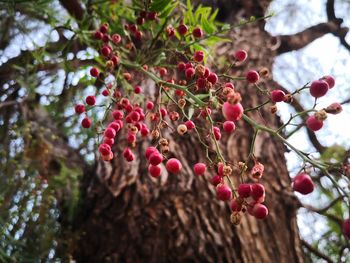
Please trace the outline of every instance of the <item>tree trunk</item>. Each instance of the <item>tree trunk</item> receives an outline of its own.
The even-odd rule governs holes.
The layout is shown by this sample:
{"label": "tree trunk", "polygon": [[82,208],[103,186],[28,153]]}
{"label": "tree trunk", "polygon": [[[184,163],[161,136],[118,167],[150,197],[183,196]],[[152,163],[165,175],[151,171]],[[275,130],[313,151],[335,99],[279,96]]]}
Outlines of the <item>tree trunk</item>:
{"label": "tree trunk", "polygon": [[[161,179],[152,179],[147,172],[147,164],[142,155],[149,143],[143,142],[135,150],[139,156],[132,164],[126,163],[123,158],[117,157],[111,163],[99,162],[94,172],[89,172],[84,175],[82,187],[84,203],[81,208],[81,212],[75,223],[75,230],[79,235],[72,253],[76,262],[248,262],[303,262],[303,257],[296,219],[297,202],[291,190],[291,183],[284,156],[286,149],[277,139],[266,133],[259,133],[255,146],[255,155],[265,166],[265,174],[261,181],[266,189],[266,204],[269,209],[269,217],[260,221],[246,213],[242,215],[242,222],[237,227],[230,223],[230,211],[228,203],[216,200],[215,189],[208,181],[213,174],[200,177],[194,175],[192,169],[194,163],[205,160],[204,152],[191,135],[181,137],[169,135],[171,153],[183,163],[183,171],[177,175],[162,175]],[[254,22],[232,32],[233,44],[226,44],[218,49],[218,55],[230,54],[238,48],[247,49],[250,61],[237,69],[231,74],[242,75],[247,68],[259,69],[263,67],[271,70],[275,54],[272,45],[272,38],[263,29],[263,22]],[[221,145],[228,160],[235,163],[245,160],[248,156],[253,133],[252,128],[241,120],[235,132],[221,141]],[[238,1],[230,15],[236,21],[240,20],[237,14],[262,15],[269,1]],[[237,83],[237,87],[243,98],[242,104],[246,108],[256,106],[265,100],[256,91],[254,85],[242,85]],[[249,114],[257,121],[276,128],[279,123],[277,117],[269,112],[267,105],[260,113]],[[264,82],[269,89],[270,79]]]}

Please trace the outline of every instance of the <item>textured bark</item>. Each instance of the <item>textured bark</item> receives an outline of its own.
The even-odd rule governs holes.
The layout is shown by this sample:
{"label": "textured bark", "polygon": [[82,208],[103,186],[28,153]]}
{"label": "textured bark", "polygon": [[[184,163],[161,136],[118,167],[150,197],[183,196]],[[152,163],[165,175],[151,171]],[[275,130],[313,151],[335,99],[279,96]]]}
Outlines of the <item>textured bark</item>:
{"label": "textured bark", "polygon": [[[178,176],[163,174],[160,180],[153,179],[147,173],[147,163],[142,156],[148,143],[144,142],[137,146],[138,158],[131,164],[125,163],[121,157],[115,158],[112,163],[100,162],[96,167],[96,172],[85,174],[82,187],[84,194],[84,203],[76,223],[75,228],[79,236],[73,251],[73,258],[79,262],[304,262],[296,220],[297,201],[292,193],[284,154],[286,150],[282,143],[265,133],[260,133],[255,146],[255,155],[265,166],[266,171],[262,181],[266,188],[266,203],[271,213],[266,220],[260,221],[244,213],[242,223],[236,227],[230,223],[230,210],[228,204],[216,200],[214,188],[209,182],[211,176],[195,177],[192,171],[192,165],[196,162],[205,160],[204,154],[194,138],[189,135],[179,138],[170,134],[165,137],[171,140],[170,148],[173,155],[180,159],[183,165],[183,170]],[[271,37],[262,30],[261,24],[255,23],[232,32],[233,46],[225,45],[218,49],[218,54],[225,55],[238,48],[247,49],[250,56],[248,64],[235,70],[234,74],[242,74],[248,68],[257,68],[266,67],[271,70],[275,53],[270,49]],[[244,160],[248,155],[253,134],[252,129],[241,120],[236,132],[221,141],[225,156],[232,162]],[[263,102],[263,97],[258,95],[253,85],[246,86],[237,86],[243,97],[243,105],[248,108]],[[268,106],[259,113],[249,115],[261,123],[274,127],[278,126],[278,119],[268,111]],[[247,6],[251,9],[254,5],[249,5],[247,0],[240,8]],[[252,1],[261,13],[262,6]],[[235,15],[243,10],[236,10]],[[269,85],[269,80],[264,84]]]}

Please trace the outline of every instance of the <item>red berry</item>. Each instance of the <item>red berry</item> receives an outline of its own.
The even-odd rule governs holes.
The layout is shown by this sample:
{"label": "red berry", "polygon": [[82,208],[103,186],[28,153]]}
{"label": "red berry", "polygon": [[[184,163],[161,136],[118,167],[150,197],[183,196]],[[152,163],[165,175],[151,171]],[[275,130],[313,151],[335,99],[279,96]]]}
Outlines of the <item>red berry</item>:
{"label": "red berry", "polygon": [[96,100],[95,96],[89,95],[91,96],[87,96],[85,100],[87,104],[91,106],[95,105],[96,101]]}
{"label": "red berry", "polygon": [[186,25],[182,24],[180,24],[177,29],[180,35],[185,35],[187,33],[188,29],[188,27]]}
{"label": "red berry", "polygon": [[151,20],[156,20],[157,16],[157,13],[155,12],[149,12],[147,16],[148,19]]}
{"label": "red berry", "polygon": [[275,103],[284,101],[285,97],[285,93],[281,90],[273,90],[270,95],[271,95],[271,101]]}
{"label": "red berry", "polygon": [[140,130],[141,135],[144,137],[148,135],[149,133],[149,129],[145,127],[142,127]]}
{"label": "red berry", "polygon": [[118,34],[113,34],[112,37],[112,42],[115,44],[119,44],[121,41],[121,36]]}
{"label": "red berry", "polygon": [[216,194],[218,199],[224,201],[230,200],[232,196],[232,192],[231,188],[226,185],[222,184],[218,184],[216,188]]}
{"label": "red berry", "polygon": [[187,121],[184,123],[189,131],[190,130],[191,130],[195,128],[196,127],[193,121],[187,120],[189,121]]}
{"label": "red berry", "polygon": [[221,133],[219,128],[217,127],[213,127],[213,133],[216,140],[220,140],[221,138]]}
{"label": "red berry", "polygon": [[104,133],[104,136],[108,138],[114,138],[116,135],[116,131],[112,128],[107,128]]}
{"label": "red berry", "polygon": [[242,205],[237,202],[237,199],[232,199],[230,206],[232,211],[234,212],[238,212],[241,211],[242,207]]}
{"label": "red berry", "polygon": [[264,198],[265,193],[265,189],[263,185],[259,183],[255,183],[251,185],[251,194],[252,198],[256,201],[262,201],[260,200],[263,196]]}
{"label": "red berry", "polygon": [[197,51],[195,52],[193,57],[194,61],[198,62],[202,62],[204,58],[204,52],[202,51]]}
{"label": "red berry", "polygon": [[115,132],[118,132],[119,131],[121,127],[119,123],[115,122],[111,122],[108,126],[108,128],[111,128],[115,130]]}
{"label": "red berry", "polygon": [[213,84],[211,85],[215,85],[217,83],[218,79],[217,75],[214,73],[210,73],[208,77],[207,76],[207,80],[211,83]]}
{"label": "red berry", "polygon": [[127,137],[126,139],[128,144],[132,144],[136,142],[136,135],[133,133],[129,133],[128,132]]}
{"label": "red berry", "polygon": [[137,30],[134,34],[135,39],[139,41],[142,39],[143,33],[141,31]]}
{"label": "red berry", "polygon": [[161,168],[160,165],[151,165],[151,163],[148,167],[148,171],[151,176],[156,178],[160,176],[161,172]]}
{"label": "red berry", "polygon": [[149,160],[150,164],[155,165],[156,165],[160,164],[163,160],[163,156],[157,151],[155,152],[154,152],[149,156]]}
{"label": "red berry", "polygon": [[160,76],[162,76],[162,77],[166,75],[167,75],[167,69],[165,68],[160,68],[159,71]]}
{"label": "red berry", "polygon": [[167,34],[169,38],[173,37],[175,34],[175,30],[172,26],[168,26],[166,30]]}
{"label": "red berry", "polygon": [[234,85],[232,83],[228,82],[229,83],[225,83],[225,88],[227,88],[234,89]]}
{"label": "red berry", "polygon": [[335,79],[331,76],[324,76],[322,79],[328,83],[329,87],[329,89],[333,88],[335,84]]}
{"label": "red berry", "polygon": [[167,171],[171,173],[176,174],[182,169],[182,165],[180,161],[179,160],[175,158],[172,158],[167,161],[166,166]]}
{"label": "red berry", "polygon": [[187,68],[185,71],[185,73],[186,79],[190,79],[194,76],[195,72],[195,69],[193,68]]}
{"label": "red berry", "polygon": [[260,77],[257,71],[251,70],[249,70],[246,74],[246,80],[251,83],[256,83],[258,81]]}
{"label": "red berry", "polygon": [[329,86],[327,82],[323,80],[316,80],[311,83],[310,89],[310,93],[313,97],[318,98],[324,96],[328,91],[329,90]]}
{"label": "red berry", "polygon": [[197,86],[199,89],[203,89],[206,88],[207,82],[208,81],[204,78],[199,77],[196,82]]}
{"label": "red berry", "polygon": [[193,29],[192,33],[195,38],[201,38],[203,36],[203,32],[201,28],[197,27],[198,28]]}
{"label": "red berry", "polygon": [[94,38],[100,40],[103,38],[103,33],[99,31],[96,31],[94,34]]}
{"label": "red berry", "polygon": [[76,114],[80,114],[84,112],[85,112],[85,106],[82,104],[78,104],[75,106],[75,110]]}
{"label": "red berry", "polygon": [[235,129],[235,125],[233,121],[225,121],[223,124],[223,130],[226,132],[230,133],[234,131]]}
{"label": "red berry", "polygon": [[134,91],[136,94],[140,94],[142,92],[142,88],[140,86],[136,86],[134,87]]}
{"label": "red berry", "polygon": [[152,110],[154,107],[154,103],[150,101],[149,100],[146,104],[146,108],[149,110]]}
{"label": "red berry", "polygon": [[322,120],[318,120],[315,116],[316,115],[312,115],[311,117],[310,115],[306,121],[306,124],[309,129],[313,131],[317,131],[321,129],[323,126],[323,122]]}
{"label": "red berry", "polygon": [[344,235],[349,239],[350,239],[350,218],[349,218],[345,220],[344,220],[342,224],[342,230]]}
{"label": "red berry", "polygon": [[248,198],[250,195],[252,191],[251,185],[249,184],[240,184],[237,191],[238,191],[239,196],[242,198]]}
{"label": "red berry", "polygon": [[258,219],[262,219],[266,218],[268,214],[268,210],[266,206],[262,204],[258,203],[253,206],[252,214]]}
{"label": "red berry", "polygon": [[81,124],[83,128],[89,128],[91,126],[92,122],[88,117],[86,117],[82,120]]}
{"label": "red berry", "polygon": [[226,101],[223,105],[222,109],[223,115],[226,120],[232,121],[236,121],[240,119],[241,119],[244,110],[241,104],[239,103],[237,103],[233,105],[227,102]]}
{"label": "red berry", "polygon": [[133,154],[130,148],[126,147],[123,152],[123,155],[125,159],[129,159],[127,158],[133,155]]}
{"label": "red berry", "polygon": [[118,110],[114,110],[112,113],[113,118],[116,120],[124,119],[123,118],[124,115],[122,111]]}
{"label": "red berry", "polygon": [[235,52],[234,56],[237,61],[242,62],[246,60],[247,56],[247,52],[244,50],[239,50]]}
{"label": "red berry", "polygon": [[218,175],[216,175],[211,178],[211,183],[215,186],[216,186],[221,183],[223,182],[222,177]]}
{"label": "red berry", "polygon": [[102,92],[102,95],[106,97],[107,96],[109,96],[109,92],[108,89],[104,89]]}
{"label": "red berry", "polygon": [[102,46],[101,52],[103,56],[108,57],[111,52],[111,50],[108,46],[104,46],[103,48]]}
{"label": "red berry", "polygon": [[192,68],[193,68],[193,64],[191,62],[187,62],[185,65],[185,69]]}
{"label": "red berry", "polygon": [[100,31],[104,34],[108,32],[108,28],[109,28],[107,23],[104,24],[100,26]]}
{"label": "red berry", "polygon": [[160,112],[163,118],[164,117],[168,114],[168,113],[166,109],[164,108],[162,108],[161,107]]}
{"label": "red berry", "polygon": [[114,144],[114,139],[112,138],[104,138],[103,143],[108,145],[111,146]]}
{"label": "red berry", "polygon": [[99,149],[98,149],[101,154],[104,155],[109,155],[110,151],[111,153],[111,149],[110,145],[106,144],[107,143],[102,143],[99,147]]}
{"label": "red berry", "polygon": [[224,164],[220,162],[218,165],[218,167],[217,171],[219,176],[223,177],[224,175],[223,171],[224,165]]}
{"label": "red berry", "polygon": [[185,71],[186,67],[186,64],[183,62],[179,62],[178,65],[178,69],[180,72]]}
{"label": "red berry", "polygon": [[306,195],[314,191],[314,186],[313,182],[311,178],[308,174],[304,173],[299,173],[293,180],[293,190],[298,192],[304,195]]}
{"label": "red berry", "polygon": [[90,75],[93,77],[98,77],[99,75],[99,70],[96,68],[94,67],[90,69]]}
{"label": "red berry", "polygon": [[194,173],[197,175],[203,175],[205,173],[206,169],[206,164],[202,163],[196,163],[194,166]]}
{"label": "red berry", "polygon": [[158,150],[154,147],[151,146],[147,148],[145,152],[145,155],[146,159],[149,159],[150,155],[155,152],[158,152]]}

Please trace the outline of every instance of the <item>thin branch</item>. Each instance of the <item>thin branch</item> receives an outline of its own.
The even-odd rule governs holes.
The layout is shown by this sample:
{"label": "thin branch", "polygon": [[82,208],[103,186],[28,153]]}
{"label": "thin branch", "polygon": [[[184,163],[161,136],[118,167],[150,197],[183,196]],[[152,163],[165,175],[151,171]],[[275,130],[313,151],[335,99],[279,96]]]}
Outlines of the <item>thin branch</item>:
{"label": "thin branch", "polygon": [[312,246],[304,240],[301,240],[302,246],[303,246],[312,253],[318,257],[323,259],[324,260],[329,263],[333,263],[334,261],[324,254]]}
{"label": "thin branch", "polygon": [[329,33],[335,34],[337,35],[341,34],[343,35],[348,28],[340,28],[339,23],[333,20],[325,23],[321,23],[310,27],[298,33],[291,35],[285,35],[277,36],[280,40],[280,45],[277,50],[277,54],[282,54],[288,52],[301,49],[315,40]]}
{"label": "thin branch", "polygon": [[85,11],[82,6],[79,0],[60,0],[61,5],[66,9],[71,16],[78,20],[82,20],[84,15]]}

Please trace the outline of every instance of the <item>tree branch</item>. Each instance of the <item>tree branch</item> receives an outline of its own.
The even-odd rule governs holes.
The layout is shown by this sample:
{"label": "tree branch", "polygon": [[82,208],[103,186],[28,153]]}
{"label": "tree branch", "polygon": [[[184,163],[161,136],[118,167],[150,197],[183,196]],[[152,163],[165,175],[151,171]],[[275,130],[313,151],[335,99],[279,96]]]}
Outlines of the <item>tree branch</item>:
{"label": "tree branch", "polygon": [[304,240],[301,240],[302,244],[302,246],[303,246],[312,253],[318,257],[323,259],[327,262],[329,263],[333,263],[334,261],[329,258],[329,257],[322,253],[318,250],[312,246]]}
{"label": "tree branch", "polygon": [[348,28],[340,28],[339,21],[332,20],[325,23],[321,23],[310,27],[298,33],[291,35],[285,35],[277,36],[280,40],[280,45],[277,50],[277,54],[281,54],[295,50],[299,50],[315,40],[323,36],[328,33],[331,33],[335,35],[346,35]]}
{"label": "tree branch", "polygon": [[66,9],[71,16],[78,20],[82,20],[84,15],[85,11],[82,6],[79,0],[60,0],[61,5]]}

